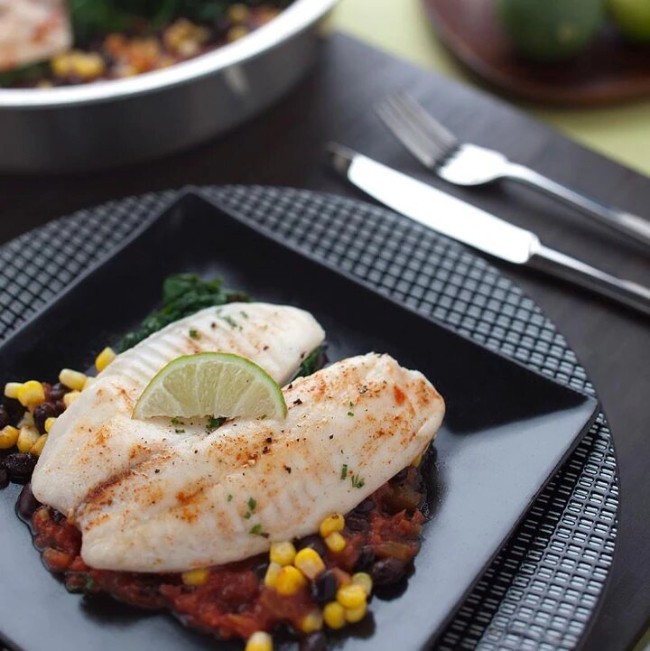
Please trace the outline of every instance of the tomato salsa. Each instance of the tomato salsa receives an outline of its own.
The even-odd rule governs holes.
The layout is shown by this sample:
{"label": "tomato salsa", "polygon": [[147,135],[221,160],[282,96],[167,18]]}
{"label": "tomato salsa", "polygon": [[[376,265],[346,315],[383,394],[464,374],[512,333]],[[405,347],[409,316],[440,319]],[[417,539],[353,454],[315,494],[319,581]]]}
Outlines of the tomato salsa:
{"label": "tomato salsa", "polygon": [[30,519],[35,543],[47,568],[61,577],[68,591],[93,595],[105,592],[120,601],[140,608],[171,611],[189,626],[225,639],[238,638],[248,639],[256,631],[274,631],[283,626],[298,637],[324,638],[323,634],[306,629],[305,621],[315,612],[333,600],[339,587],[349,583],[354,573],[363,572],[371,577],[373,586],[384,586],[396,583],[405,577],[420,547],[422,527],[425,520],[423,509],[425,493],[420,471],[417,467],[408,467],[382,486],[347,515],[341,533],[347,543],[339,553],[332,552],[318,535],[309,536],[294,542],[296,550],[312,547],[322,558],[326,569],[291,595],[280,594],[265,581],[269,566],[268,554],[260,555],[235,563],[208,568],[198,585],[192,585],[185,573],[154,574],[98,570],[87,566],[80,557],[81,533],[63,515],[51,508],[36,503],[27,484],[22,492],[23,516]]}

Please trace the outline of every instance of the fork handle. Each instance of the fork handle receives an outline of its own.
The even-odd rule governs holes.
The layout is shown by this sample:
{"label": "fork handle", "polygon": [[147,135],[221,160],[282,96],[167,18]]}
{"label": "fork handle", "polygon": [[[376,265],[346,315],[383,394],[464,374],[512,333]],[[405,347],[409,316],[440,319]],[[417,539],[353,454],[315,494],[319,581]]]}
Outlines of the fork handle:
{"label": "fork handle", "polygon": [[560,252],[540,244],[532,252],[531,257],[528,262],[529,266],[549,274],[577,284],[599,294],[636,310],[650,317],[650,289],[638,283],[616,277]]}
{"label": "fork handle", "polygon": [[522,165],[516,164],[508,164],[504,176],[536,189],[567,204],[579,210],[586,215],[590,216],[609,229],[627,237],[650,248],[650,222],[636,215],[610,207],[562,185]]}

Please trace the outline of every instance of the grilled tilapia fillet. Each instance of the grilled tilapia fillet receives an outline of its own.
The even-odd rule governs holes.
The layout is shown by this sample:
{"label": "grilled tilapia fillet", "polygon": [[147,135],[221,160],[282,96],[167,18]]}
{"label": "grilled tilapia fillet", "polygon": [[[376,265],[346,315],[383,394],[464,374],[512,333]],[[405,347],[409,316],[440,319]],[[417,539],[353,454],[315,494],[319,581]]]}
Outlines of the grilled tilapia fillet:
{"label": "grilled tilapia fillet", "polygon": [[[298,379],[283,390],[289,410],[285,420],[232,420],[208,435],[200,425],[186,426],[186,434],[175,445],[151,451],[125,472],[115,475],[86,495],[73,514],[82,532],[82,557],[89,566],[117,570],[150,572],[178,571],[235,561],[267,550],[273,541],[288,540],[315,532],[323,518],[333,512],[348,512],[423,452],[434,437],[444,415],[444,400],[421,373],[404,369],[388,355],[370,354],[341,361],[306,378]],[[174,437],[168,425],[146,423],[125,419],[116,424],[133,432],[133,439],[149,428],[160,428],[161,436]]]}
{"label": "grilled tilapia fillet", "polygon": [[71,47],[72,43],[72,33],[68,14],[64,0],[0,0],[0,71],[5,71],[46,59]]}
{"label": "grilled tilapia fillet", "polygon": [[[305,356],[323,342],[325,332],[310,314],[296,308],[259,303],[234,303],[219,307],[211,307],[171,324],[117,357],[55,422],[50,431],[48,441],[33,474],[32,488],[37,499],[71,517],[80,504],[90,500],[93,491],[101,491],[106,484],[137,469],[144,461],[155,455],[173,455],[176,447],[185,448],[187,435],[171,424],[169,418],[134,421],[131,416],[136,402],[147,384],[164,365],[182,355],[212,351],[230,352],[245,356],[260,365],[280,384],[288,382],[295,374]],[[195,431],[205,434],[205,418]]]}

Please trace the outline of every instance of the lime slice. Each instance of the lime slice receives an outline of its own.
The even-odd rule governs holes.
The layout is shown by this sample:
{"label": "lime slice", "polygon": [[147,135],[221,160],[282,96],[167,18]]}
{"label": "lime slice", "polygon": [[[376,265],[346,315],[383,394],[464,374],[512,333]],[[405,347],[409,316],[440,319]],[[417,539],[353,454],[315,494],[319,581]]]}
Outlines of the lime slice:
{"label": "lime slice", "polygon": [[209,416],[224,417],[277,418],[286,416],[287,410],[286,403],[280,387],[266,371],[250,360],[237,355],[225,353],[203,353],[176,358],[161,369],[148,384],[138,401],[133,413],[134,418],[141,419],[159,416],[186,418]]}

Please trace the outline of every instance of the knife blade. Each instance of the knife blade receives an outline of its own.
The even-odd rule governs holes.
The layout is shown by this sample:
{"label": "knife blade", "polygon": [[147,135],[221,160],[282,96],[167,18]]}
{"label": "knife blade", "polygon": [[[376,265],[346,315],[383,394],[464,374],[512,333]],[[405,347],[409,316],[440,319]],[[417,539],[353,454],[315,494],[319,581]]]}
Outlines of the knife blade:
{"label": "knife blade", "polygon": [[330,165],[354,185],[381,203],[416,222],[492,256],[514,264],[527,266],[578,285],[650,316],[650,288],[635,282],[618,278],[572,257],[545,246],[533,232],[519,227],[420,181],[408,176],[341,145],[331,143],[327,149]]}

